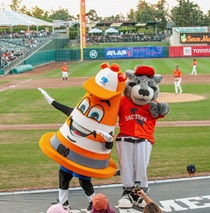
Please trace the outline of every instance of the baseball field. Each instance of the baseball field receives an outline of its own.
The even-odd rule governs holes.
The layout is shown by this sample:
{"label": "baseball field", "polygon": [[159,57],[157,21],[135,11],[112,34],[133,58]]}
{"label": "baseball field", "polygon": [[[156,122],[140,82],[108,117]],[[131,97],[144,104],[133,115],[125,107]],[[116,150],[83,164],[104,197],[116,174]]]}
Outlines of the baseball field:
{"label": "baseball field", "polygon": [[[59,165],[44,155],[39,147],[39,140],[44,133],[53,131],[57,131],[66,119],[65,115],[57,111],[45,101],[43,97],[37,88],[40,87],[47,91],[50,96],[62,103],[69,106],[75,106],[85,93],[85,91],[82,86],[85,80],[94,75],[100,70],[100,64],[105,61],[82,61],[78,62],[67,62],[70,72],[69,82],[63,83],[60,69],[63,63],[58,62],[38,67],[29,72],[15,75],[1,76],[0,81],[0,172],[0,191],[10,191],[34,189],[58,188],[58,171]],[[149,180],[160,179],[187,177],[186,166],[191,163],[196,165],[198,176],[205,175],[210,175],[210,160],[209,162],[210,150],[209,141],[210,135],[210,79],[209,58],[198,58],[197,76],[190,75],[191,69],[192,58],[174,58],[172,59],[155,59],[123,60],[109,61],[109,63],[118,63],[123,71],[134,68],[138,64],[150,65],[154,67],[157,73],[163,75],[163,80],[160,85],[160,95],[158,99],[160,101],[168,102],[170,106],[170,113],[164,118],[158,121],[157,127],[155,133],[156,142],[153,149],[148,170]],[[182,84],[183,94],[174,95],[173,71],[176,64],[178,64],[183,73]],[[92,179],[94,185],[113,183],[120,183],[120,177],[115,177],[108,179]],[[115,147],[112,152],[112,158],[117,162]],[[78,187],[78,181],[76,178],[71,184]]]}

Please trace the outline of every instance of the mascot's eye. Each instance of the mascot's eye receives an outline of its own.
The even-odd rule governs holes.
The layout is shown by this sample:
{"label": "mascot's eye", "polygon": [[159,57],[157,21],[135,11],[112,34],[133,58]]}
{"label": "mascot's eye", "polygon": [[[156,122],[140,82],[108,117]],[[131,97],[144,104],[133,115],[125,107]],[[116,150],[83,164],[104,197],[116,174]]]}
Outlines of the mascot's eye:
{"label": "mascot's eye", "polygon": [[79,108],[77,109],[81,111],[81,113],[85,114],[89,107],[89,103],[85,98],[79,105],[77,108]]}
{"label": "mascot's eye", "polygon": [[151,87],[155,92],[157,89],[155,86],[151,86]]}
{"label": "mascot's eye", "polygon": [[135,82],[131,82],[129,83],[128,83],[130,87],[132,87],[136,85],[136,83]]}
{"label": "mascot's eye", "polygon": [[102,119],[104,115],[104,114],[103,110],[98,108],[99,107],[94,107],[92,108],[91,108],[88,114],[88,117],[97,121],[98,122],[100,122]]}

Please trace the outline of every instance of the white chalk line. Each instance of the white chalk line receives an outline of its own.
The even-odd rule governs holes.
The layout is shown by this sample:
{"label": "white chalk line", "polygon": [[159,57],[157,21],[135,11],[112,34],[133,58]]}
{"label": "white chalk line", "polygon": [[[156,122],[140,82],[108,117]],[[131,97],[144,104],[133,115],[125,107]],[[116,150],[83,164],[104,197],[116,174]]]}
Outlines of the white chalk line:
{"label": "white chalk line", "polygon": [[[172,179],[158,180],[149,181],[149,184],[156,184],[160,183],[177,182],[184,181],[197,180],[210,179],[210,176],[199,176],[197,177],[179,178]],[[5,192],[0,192],[0,196],[19,194],[26,194],[43,193],[56,192],[59,190],[57,189],[47,189],[43,190],[29,190],[23,191]],[[123,186],[120,182],[119,184],[115,184],[103,185],[94,186],[94,188],[109,188],[121,187]],[[74,188],[69,188],[70,192],[72,189],[72,191],[77,190],[81,190],[81,187],[72,187]]]}
{"label": "white chalk line", "polygon": [[0,92],[2,92],[9,89],[14,88],[18,86],[29,82],[33,80],[32,79],[28,79],[28,80],[23,81],[17,84],[13,85],[10,86],[0,90]]}

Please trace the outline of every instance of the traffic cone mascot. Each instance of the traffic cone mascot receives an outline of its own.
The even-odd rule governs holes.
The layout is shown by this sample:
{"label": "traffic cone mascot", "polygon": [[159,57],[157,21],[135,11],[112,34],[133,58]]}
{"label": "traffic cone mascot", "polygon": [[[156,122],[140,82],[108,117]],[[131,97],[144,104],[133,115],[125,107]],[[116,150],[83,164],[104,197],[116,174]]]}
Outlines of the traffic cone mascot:
{"label": "traffic cone mascot", "polygon": [[96,178],[110,178],[115,174],[116,168],[116,164],[110,156],[112,145],[113,147],[113,136],[117,119],[120,100],[125,87],[126,76],[122,73],[118,64],[112,64],[111,66],[107,63],[101,64],[101,69],[96,76],[91,78],[85,82],[83,86],[87,92],[80,102],[76,106],[66,121],[56,133],[52,132],[44,134],[39,141],[40,148],[47,156],[55,161],[62,166],[70,170],[79,174]]}

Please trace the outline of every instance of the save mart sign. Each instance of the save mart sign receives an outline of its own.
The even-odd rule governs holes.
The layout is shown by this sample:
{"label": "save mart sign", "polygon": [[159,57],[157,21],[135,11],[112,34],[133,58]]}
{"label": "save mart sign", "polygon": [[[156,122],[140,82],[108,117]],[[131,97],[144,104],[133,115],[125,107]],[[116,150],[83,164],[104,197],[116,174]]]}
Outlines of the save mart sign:
{"label": "save mart sign", "polygon": [[210,33],[180,33],[180,43],[210,43]]}

